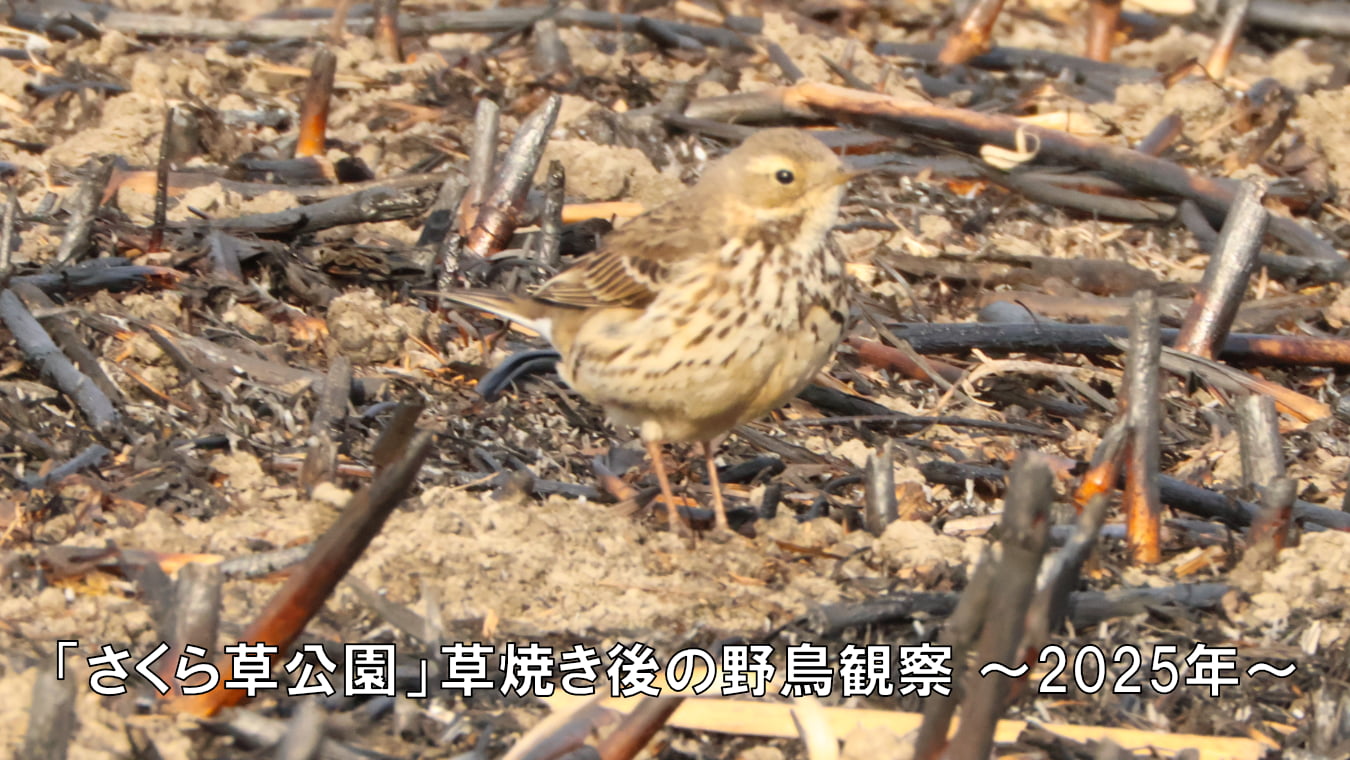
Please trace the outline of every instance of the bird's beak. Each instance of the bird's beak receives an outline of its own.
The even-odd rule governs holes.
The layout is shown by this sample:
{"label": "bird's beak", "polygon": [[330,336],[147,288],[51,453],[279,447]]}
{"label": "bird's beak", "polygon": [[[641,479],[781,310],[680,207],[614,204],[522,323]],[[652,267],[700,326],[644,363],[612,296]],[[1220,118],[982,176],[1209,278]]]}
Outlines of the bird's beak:
{"label": "bird's beak", "polygon": [[842,171],[836,175],[833,185],[843,185],[865,174],[865,170],[854,169]]}

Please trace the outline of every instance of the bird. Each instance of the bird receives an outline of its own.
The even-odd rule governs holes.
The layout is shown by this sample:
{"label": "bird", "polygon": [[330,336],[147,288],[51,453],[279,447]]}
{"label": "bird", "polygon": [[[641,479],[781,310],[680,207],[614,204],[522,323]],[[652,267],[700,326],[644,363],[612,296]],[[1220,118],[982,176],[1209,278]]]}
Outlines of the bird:
{"label": "bird", "polygon": [[714,459],[721,442],[734,427],[765,415],[798,394],[830,358],[843,333],[849,309],[846,267],[841,254],[828,241],[849,181],[859,175],[810,132],[791,128],[759,130],[705,169],[699,180],[608,234],[598,247],[527,295],[476,288],[447,289],[440,294],[448,300],[523,325],[545,338],[560,354],[559,375],[568,386],[604,410],[611,421],[636,428],[651,458],[672,530],[685,531],[661,456],[664,443],[693,442],[702,448],[713,498],[716,530],[730,530]]}

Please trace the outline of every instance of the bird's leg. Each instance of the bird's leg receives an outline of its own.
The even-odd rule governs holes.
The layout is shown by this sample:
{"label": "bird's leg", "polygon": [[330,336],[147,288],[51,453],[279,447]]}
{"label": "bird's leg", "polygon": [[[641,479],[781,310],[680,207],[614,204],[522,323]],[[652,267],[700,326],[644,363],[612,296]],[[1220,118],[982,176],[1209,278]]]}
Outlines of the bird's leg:
{"label": "bird's leg", "polygon": [[720,531],[729,531],[729,526],[720,481],[714,459],[718,441],[702,441],[699,445],[703,448],[709,484],[713,495],[715,515],[715,528]]}
{"label": "bird's leg", "polygon": [[663,458],[662,445],[660,441],[648,440],[645,444],[660,486],[663,499],[666,503],[668,510],[668,517],[671,531],[680,532],[684,527],[684,522],[680,516],[664,465]]}

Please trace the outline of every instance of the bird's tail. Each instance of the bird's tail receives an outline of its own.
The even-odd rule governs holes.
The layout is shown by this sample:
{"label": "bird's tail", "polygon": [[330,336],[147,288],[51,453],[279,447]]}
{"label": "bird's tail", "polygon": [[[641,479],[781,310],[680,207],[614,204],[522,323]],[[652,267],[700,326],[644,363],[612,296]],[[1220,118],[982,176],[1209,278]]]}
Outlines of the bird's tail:
{"label": "bird's tail", "polygon": [[543,304],[527,297],[477,289],[459,289],[453,288],[439,292],[444,299],[466,306],[478,309],[519,324],[539,333],[552,342],[552,320],[548,315]]}

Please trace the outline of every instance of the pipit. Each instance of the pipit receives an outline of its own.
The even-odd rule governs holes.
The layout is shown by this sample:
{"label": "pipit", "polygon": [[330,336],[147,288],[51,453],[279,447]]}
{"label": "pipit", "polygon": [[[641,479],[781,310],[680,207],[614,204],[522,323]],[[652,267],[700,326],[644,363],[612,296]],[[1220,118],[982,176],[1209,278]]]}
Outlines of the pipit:
{"label": "pipit", "polygon": [[761,130],[707,169],[699,182],[608,235],[601,247],[545,283],[529,297],[473,289],[448,292],[450,299],[535,329],[561,353],[560,377],[583,397],[602,407],[613,421],[637,428],[652,460],[673,530],[683,527],[661,455],[664,442],[697,442],[702,447],[713,497],[717,530],[729,529],[714,457],[720,440],[736,426],[766,414],[796,395],[829,359],[842,333],[848,308],[844,261],[826,244],[851,173],[828,147],[806,132],[790,129]]}

